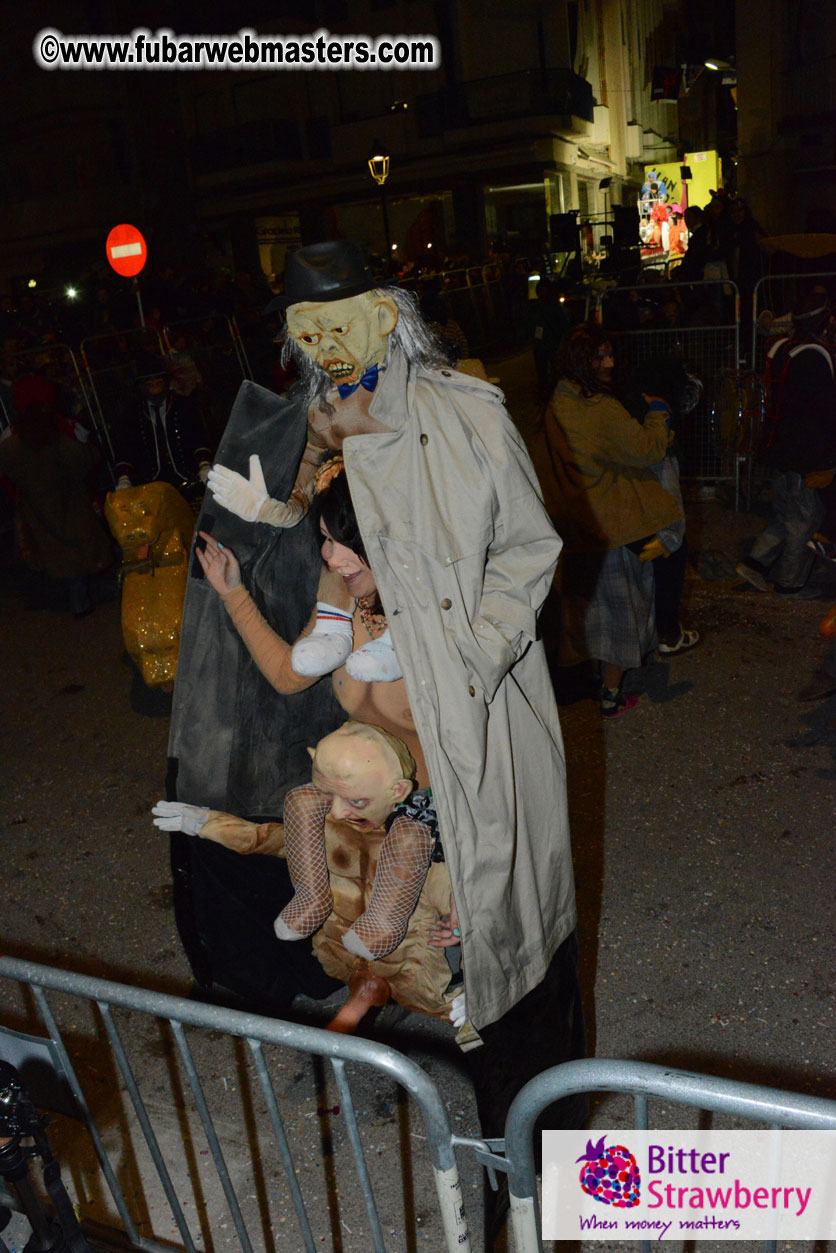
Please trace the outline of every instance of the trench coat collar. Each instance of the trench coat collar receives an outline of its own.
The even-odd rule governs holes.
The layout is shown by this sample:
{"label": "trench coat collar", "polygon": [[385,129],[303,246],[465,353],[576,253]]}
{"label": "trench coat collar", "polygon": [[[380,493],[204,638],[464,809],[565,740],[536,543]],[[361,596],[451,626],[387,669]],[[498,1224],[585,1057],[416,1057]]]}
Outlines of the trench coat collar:
{"label": "trench coat collar", "polygon": [[402,349],[394,344],[372,399],[369,413],[383,425],[391,430],[398,431],[406,424],[412,403],[416,379],[415,370],[409,363]]}

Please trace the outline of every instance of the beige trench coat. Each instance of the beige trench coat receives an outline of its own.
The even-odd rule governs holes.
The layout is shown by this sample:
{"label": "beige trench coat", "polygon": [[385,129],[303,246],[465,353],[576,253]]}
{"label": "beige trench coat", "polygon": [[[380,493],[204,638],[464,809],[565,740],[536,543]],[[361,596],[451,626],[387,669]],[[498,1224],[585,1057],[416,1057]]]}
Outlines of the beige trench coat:
{"label": "beige trench coat", "polygon": [[536,617],[551,583],[561,543],[544,511],[533,466],[495,386],[450,370],[411,370],[396,350],[374,394],[370,412],[392,432],[347,437],[343,450],[358,522],[404,674],[412,712],[426,759],[462,932],[469,1019],[478,1028],[498,1019],[542,979],[556,948],[574,929],[576,917],[567,813],[564,753],[555,700],[541,643],[536,640]]}

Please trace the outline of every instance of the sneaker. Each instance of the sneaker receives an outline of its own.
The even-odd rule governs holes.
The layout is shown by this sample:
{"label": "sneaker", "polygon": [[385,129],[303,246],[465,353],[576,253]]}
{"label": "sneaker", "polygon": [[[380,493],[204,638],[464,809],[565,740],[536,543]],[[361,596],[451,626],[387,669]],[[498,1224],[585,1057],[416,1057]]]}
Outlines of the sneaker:
{"label": "sneaker", "polygon": [[737,564],[734,571],[758,590],[765,593],[770,590],[770,585],[762,572],[755,565],[744,561]]}
{"label": "sneaker", "polygon": [[639,696],[634,693],[624,693],[619,689],[614,691],[602,686],[600,701],[602,717],[610,719],[619,717],[633,709],[639,702]]}
{"label": "sneaker", "polygon": [[657,647],[658,653],[664,656],[672,656],[685,651],[697,645],[700,640],[700,635],[698,631],[680,629],[680,635],[678,641],[672,644],[660,642]]}
{"label": "sneaker", "polygon": [[817,555],[823,559],[832,563],[836,563],[836,543],[826,537],[819,532],[811,538],[806,545],[813,550]]}

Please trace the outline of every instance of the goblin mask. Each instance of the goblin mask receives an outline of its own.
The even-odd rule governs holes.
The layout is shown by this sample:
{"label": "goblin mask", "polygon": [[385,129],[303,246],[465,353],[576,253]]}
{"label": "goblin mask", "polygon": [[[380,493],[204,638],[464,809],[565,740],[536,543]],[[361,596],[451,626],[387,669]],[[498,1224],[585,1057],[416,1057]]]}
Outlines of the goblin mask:
{"label": "goblin mask", "polygon": [[370,366],[382,364],[386,358],[389,336],[397,321],[397,309],[393,301],[377,292],[365,292],[359,295],[324,303],[303,302],[290,306],[287,312],[287,334],[301,350],[328,374],[335,384],[357,384]]}

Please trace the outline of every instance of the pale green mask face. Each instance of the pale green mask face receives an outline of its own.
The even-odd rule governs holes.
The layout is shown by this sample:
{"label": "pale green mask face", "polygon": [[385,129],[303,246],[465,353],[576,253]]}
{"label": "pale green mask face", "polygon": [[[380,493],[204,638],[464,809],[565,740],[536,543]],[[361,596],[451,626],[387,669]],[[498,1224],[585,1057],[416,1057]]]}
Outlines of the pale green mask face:
{"label": "pale green mask face", "polygon": [[287,311],[288,336],[338,384],[357,384],[369,366],[382,364],[386,357],[389,336],[397,321],[397,308],[392,300],[375,293],[369,292],[340,300],[319,303],[303,302],[290,306]]}

